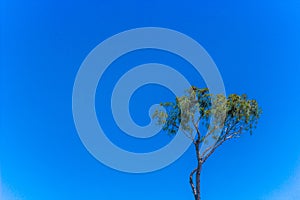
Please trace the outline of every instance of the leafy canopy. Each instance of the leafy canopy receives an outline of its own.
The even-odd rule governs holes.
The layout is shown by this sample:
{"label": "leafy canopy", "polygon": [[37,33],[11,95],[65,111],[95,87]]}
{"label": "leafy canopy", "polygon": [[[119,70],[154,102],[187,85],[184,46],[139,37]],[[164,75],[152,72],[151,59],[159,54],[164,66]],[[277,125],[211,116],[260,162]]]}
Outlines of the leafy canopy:
{"label": "leafy canopy", "polygon": [[[177,133],[179,129],[196,144],[199,144],[208,139],[214,138],[214,147],[209,148],[212,150],[220,145],[226,140],[239,137],[242,133],[249,132],[252,134],[252,130],[255,128],[262,111],[256,100],[250,99],[244,94],[242,95],[232,94],[227,97],[218,93],[217,95],[210,94],[208,88],[198,88],[194,86],[187,90],[187,95],[180,97],[176,97],[175,102],[171,102],[161,103],[160,105],[164,107],[164,110],[156,110],[153,115],[153,119],[157,119],[157,123],[162,126],[163,130],[172,135]],[[207,134],[201,134],[204,130]]]}

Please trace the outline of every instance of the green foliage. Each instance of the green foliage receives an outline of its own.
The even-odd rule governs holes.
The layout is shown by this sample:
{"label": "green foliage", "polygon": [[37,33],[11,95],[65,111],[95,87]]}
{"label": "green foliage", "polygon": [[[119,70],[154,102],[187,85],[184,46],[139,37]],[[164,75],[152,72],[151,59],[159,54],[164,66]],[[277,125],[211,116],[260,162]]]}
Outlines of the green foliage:
{"label": "green foliage", "polygon": [[[207,88],[200,89],[194,86],[187,90],[187,94],[181,97],[176,98],[175,102],[160,103],[165,109],[165,111],[158,110],[153,114],[153,118],[157,120],[158,124],[162,126],[163,130],[171,134],[176,134],[180,128],[188,137],[194,140],[196,134],[197,136],[195,141],[203,142],[207,137],[211,136],[216,139],[216,142],[238,137],[245,132],[250,132],[251,135],[253,130],[256,126],[257,122],[263,110],[258,105],[257,100],[248,99],[247,95],[243,94],[243,95],[232,94],[227,97],[218,93],[217,95],[210,94]],[[200,125],[202,125],[202,129],[205,128],[207,133],[206,135],[200,134]],[[220,133],[215,136],[216,132]]]}

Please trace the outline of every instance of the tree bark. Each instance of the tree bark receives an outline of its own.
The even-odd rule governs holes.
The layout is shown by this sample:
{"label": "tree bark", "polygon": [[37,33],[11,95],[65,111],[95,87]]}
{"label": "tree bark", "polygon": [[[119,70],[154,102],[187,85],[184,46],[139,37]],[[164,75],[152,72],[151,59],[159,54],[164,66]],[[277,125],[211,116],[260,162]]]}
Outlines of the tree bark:
{"label": "tree bark", "polygon": [[193,181],[193,177],[197,170],[197,168],[195,168],[190,174],[189,180],[191,188],[192,188],[193,196],[194,194],[195,200],[196,200],[197,192]]}
{"label": "tree bark", "polygon": [[[199,143],[201,142],[196,142],[195,145],[196,154],[197,158],[197,167],[192,171],[190,175],[190,179],[189,179],[192,190],[195,200],[201,200],[201,190],[200,185],[201,181],[200,179],[202,167],[203,161],[202,163],[202,158],[200,156]],[[196,185],[195,187],[193,179],[194,173],[196,176]]]}
{"label": "tree bark", "polygon": [[195,200],[200,200],[201,198],[201,191],[200,186],[201,180],[200,178],[202,166],[200,163],[200,166],[198,166],[196,174],[196,185],[197,199]]}

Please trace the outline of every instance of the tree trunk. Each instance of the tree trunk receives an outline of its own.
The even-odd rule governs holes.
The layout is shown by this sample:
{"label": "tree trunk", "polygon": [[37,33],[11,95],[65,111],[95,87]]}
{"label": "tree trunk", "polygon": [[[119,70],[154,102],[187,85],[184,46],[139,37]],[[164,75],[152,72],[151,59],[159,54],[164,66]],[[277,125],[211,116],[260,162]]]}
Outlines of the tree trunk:
{"label": "tree trunk", "polygon": [[[195,146],[197,159],[198,163],[196,168],[191,172],[190,177],[190,183],[195,200],[201,200],[201,190],[200,185],[201,181],[200,178],[202,167],[202,159],[200,157],[199,147],[199,143],[196,143]],[[194,175],[196,175],[196,187],[195,187],[193,179]]]}
{"label": "tree trunk", "polygon": [[196,174],[196,188],[197,196],[197,200],[200,200],[201,198],[201,192],[200,185],[201,181],[200,178],[202,166],[202,165],[201,163],[198,167]]}

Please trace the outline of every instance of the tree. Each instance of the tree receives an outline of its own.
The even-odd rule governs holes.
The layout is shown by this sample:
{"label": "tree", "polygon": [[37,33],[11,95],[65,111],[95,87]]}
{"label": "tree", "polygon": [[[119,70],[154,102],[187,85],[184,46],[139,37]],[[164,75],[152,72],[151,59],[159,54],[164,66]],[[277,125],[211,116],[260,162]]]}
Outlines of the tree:
{"label": "tree", "polygon": [[[220,94],[210,94],[207,88],[202,89],[192,86],[187,92],[186,96],[176,97],[176,102],[171,102],[161,103],[160,105],[164,107],[164,110],[156,110],[153,116],[164,131],[171,135],[177,134],[179,130],[189,138],[191,139],[196,151],[197,165],[191,172],[189,176],[189,181],[195,200],[201,200],[200,181],[200,177],[203,165],[212,154],[226,141],[240,137],[244,133],[248,132],[251,134],[257,123],[262,111],[256,100],[248,99],[246,94],[240,95],[232,94],[227,97]],[[202,133],[206,131],[206,135]]]}

